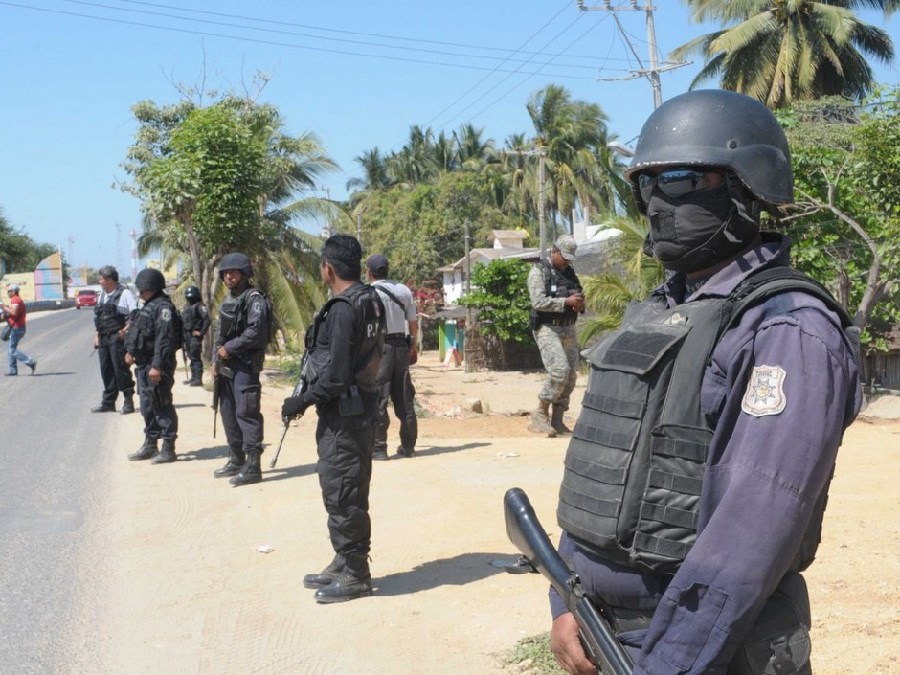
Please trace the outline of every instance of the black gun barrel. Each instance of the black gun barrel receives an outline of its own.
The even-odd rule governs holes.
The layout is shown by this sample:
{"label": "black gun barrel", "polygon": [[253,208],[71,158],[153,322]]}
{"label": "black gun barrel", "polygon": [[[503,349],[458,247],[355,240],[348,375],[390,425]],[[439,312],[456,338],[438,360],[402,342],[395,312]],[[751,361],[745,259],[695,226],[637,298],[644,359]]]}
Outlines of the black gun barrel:
{"label": "black gun barrel", "polygon": [[507,535],[511,542],[527,559],[530,565],[546,577],[557,592],[562,597],[578,623],[581,639],[590,660],[599,667],[603,675],[631,675],[634,666],[630,657],[616,638],[612,629],[593,604],[581,591],[579,579],[559,554],[542,527],[526,494],[521,488],[511,488],[505,494],[504,507]]}

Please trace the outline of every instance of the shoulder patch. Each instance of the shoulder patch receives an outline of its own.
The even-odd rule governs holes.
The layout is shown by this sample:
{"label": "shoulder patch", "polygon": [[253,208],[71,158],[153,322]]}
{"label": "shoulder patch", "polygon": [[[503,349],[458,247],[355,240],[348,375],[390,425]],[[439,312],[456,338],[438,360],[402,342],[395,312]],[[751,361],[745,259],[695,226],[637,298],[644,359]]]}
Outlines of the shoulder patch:
{"label": "shoulder patch", "polygon": [[165,322],[169,322],[171,319],[171,310],[167,307],[163,307],[160,311],[160,319]]}
{"label": "shoulder patch", "polygon": [[786,371],[779,366],[762,365],[754,367],[745,393],[741,403],[741,410],[750,415],[759,417],[763,416],[780,414],[786,407],[786,398],[783,385],[786,377]]}

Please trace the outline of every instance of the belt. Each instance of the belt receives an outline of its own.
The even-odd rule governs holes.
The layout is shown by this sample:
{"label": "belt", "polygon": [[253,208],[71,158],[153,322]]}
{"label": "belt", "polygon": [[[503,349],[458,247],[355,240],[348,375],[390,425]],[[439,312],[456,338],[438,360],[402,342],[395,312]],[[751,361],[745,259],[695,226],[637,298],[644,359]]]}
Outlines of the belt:
{"label": "belt", "polygon": [[561,319],[552,319],[544,322],[548,325],[557,326],[568,326],[576,324],[574,320]]}
{"label": "belt", "polygon": [[406,334],[404,333],[389,333],[385,335],[385,339],[404,339],[406,338]]}

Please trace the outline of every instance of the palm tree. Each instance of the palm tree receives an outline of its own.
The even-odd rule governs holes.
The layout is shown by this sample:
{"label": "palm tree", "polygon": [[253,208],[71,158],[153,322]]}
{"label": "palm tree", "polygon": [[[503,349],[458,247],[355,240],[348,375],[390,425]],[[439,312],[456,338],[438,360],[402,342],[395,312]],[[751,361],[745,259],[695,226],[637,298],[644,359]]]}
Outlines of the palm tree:
{"label": "palm tree", "polygon": [[692,40],[673,51],[672,58],[681,59],[693,54],[701,54],[707,63],[693,81],[691,87],[719,77],[721,87],[746,94],[773,108],[788,107],[793,101],[815,99],[830,95],[840,95],[856,99],[863,99],[874,87],[873,74],[863,54],[887,63],[891,61],[894,53],[891,39],[886,31],[862,22],[852,11],[860,7],[874,7],[890,12],[900,5],[896,0],[685,0],[692,9],[692,19],[698,22],[717,20],[733,26]]}
{"label": "palm tree", "polygon": [[626,307],[631,302],[644,300],[664,279],[664,270],[659,261],[643,254],[643,244],[649,230],[647,219],[635,217],[615,217],[608,222],[607,227],[622,232],[614,241],[610,258],[617,261],[612,268],[598,275],[583,278],[583,282],[586,305],[592,314],[583,324],[579,333],[579,341],[583,346],[602,333],[617,329],[620,325]]}

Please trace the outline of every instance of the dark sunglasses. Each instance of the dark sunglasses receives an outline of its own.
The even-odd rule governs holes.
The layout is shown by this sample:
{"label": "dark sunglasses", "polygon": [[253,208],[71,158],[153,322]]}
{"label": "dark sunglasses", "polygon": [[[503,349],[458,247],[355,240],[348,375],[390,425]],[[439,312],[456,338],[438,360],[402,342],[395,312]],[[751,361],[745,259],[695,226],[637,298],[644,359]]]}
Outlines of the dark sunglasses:
{"label": "dark sunglasses", "polygon": [[645,174],[639,174],[638,181],[641,197],[646,204],[649,200],[655,187],[659,188],[662,193],[669,197],[678,198],[693,192],[706,190],[710,188],[711,184],[708,173],[722,174],[714,170],[703,170],[683,168],[665,170],[656,176]]}

